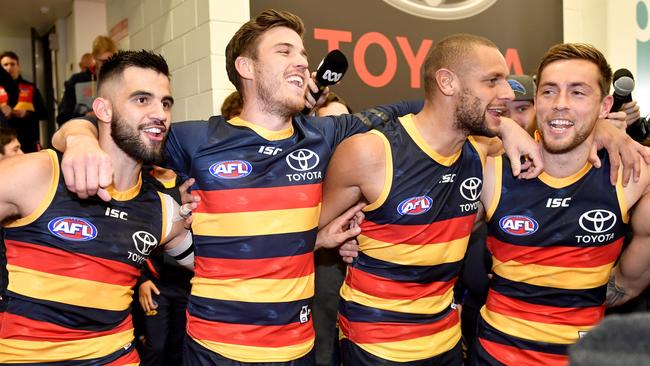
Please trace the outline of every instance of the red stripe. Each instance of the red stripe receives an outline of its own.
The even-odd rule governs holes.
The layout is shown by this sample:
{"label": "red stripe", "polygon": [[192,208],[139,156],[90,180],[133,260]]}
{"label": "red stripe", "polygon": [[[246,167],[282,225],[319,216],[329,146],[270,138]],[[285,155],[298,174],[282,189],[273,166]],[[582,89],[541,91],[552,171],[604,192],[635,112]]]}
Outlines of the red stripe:
{"label": "red stripe", "polygon": [[202,198],[195,212],[202,213],[228,213],[251,212],[315,207],[321,202],[322,196],[322,183],[316,184],[263,188],[248,188],[225,190],[213,190],[209,191],[199,190],[192,191]]}
{"label": "red stripe", "polygon": [[148,269],[150,271],[154,278],[160,279],[160,275],[153,264],[150,258],[147,258],[146,262],[145,262]]}
{"label": "red stripe", "polygon": [[187,317],[187,329],[190,336],[195,339],[230,344],[259,347],[284,347],[304,343],[314,338],[313,328],[311,319],[306,323],[302,324],[298,322],[292,323],[285,325],[258,325],[226,323],[211,321],[192,316],[188,312]]}
{"label": "red stripe", "polygon": [[486,306],[488,310],[504,315],[535,322],[557,325],[580,326],[594,326],[604,318],[605,305],[600,306],[580,308],[558,307],[534,304],[511,298],[490,290],[487,299]]}
{"label": "red stripe", "polygon": [[354,343],[363,344],[369,344],[402,341],[427,336],[439,333],[456,325],[459,323],[458,311],[452,311],[446,317],[434,323],[423,324],[413,323],[361,322],[353,322],[339,314],[339,326],[347,338]]}
{"label": "red stripe", "polygon": [[7,258],[7,263],[13,265],[38,271],[72,278],[88,280],[110,284],[125,286],[133,286],[140,274],[140,269],[124,263],[79,253],[73,253],[59,249],[28,243],[11,240],[6,240]]}
{"label": "red stripe", "polygon": [[112,362],[105,364],[105,366],[120,366],[134,364],[140,364],[140,360],[137,352],[136,351],[135,346],[129,353],[123,356]]}
{"label": "red stripe", "polygon": [[348,286],[353,289],[379,298],[401,300],[415,300],[425,297],[440,296],[445,294],[455,284],[455,278],[446,282],[436,282],[424,284],[413,282],[404,282],[396,281],[371,274],[349,266],[345,281]]}
{"label": "red stripe", "polygon": [[524,264],[536,264],[548,266],[552,266],[572,268],[590,268],[609,264],[615,261],[620,253],[623,242],[623,237],[609,244],[596,247],[581,247],[559,246],[548,247],[530,246],[520,246],[502,242],[491,236],[488,239],[487,244],[494,257],[501,262],[505,262],[511,260]]}
{"label": "red stripe", "polygon": [[56,342],[60,342],[94,338],[113,334],[133,329],[133,325],[131,315],[128,315],[122,323],[112,329],[104,331],[98,331],[84,330],[64,327],[56,324],[32,319],[18,315],[5,312],[0,317],[2,321],[2,327],[0,327],[0,339],[12,339],[43,342],[43,341]]}
{"label": "red stripe", "polygon": [[528,366],[537,366],[541,365],[548,366],[564,366],[568,365],[568,355],[560,355],[520,349],[513,347],[489,341],[482,338],[478,338],[482,347],[493,357],[500,362],[507,365]]}
{"label": "red stripe", "polygon": [[233,278],[246,279],[256,278],[283,279],[303,277],[314,273],[314,265],[313,252],[309,252],[304,254],[292,256],[257,259],[230,259],[199,257],[195,257],[195,275],[198,277],[214,279],[229,279]]}
{"label": "red stripe", "polygon": [[472,230],[474,221],[476,214],[467,216],[457,217],[452,219],[444,220],[424,225],[406,225],[384,224],[377,224],[368,220],[363,222],[361,226],[363,235],[382,242],[394,243],[415,244],[420,245],[434,243],[443,243],[462,238],[468,236]]}

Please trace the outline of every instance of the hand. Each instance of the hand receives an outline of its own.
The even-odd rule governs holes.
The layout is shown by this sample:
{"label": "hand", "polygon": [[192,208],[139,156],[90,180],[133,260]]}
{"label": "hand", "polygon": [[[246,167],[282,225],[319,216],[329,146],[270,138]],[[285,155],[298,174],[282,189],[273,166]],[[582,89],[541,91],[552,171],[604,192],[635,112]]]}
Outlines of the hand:
{"label": "hand", "polygon": [[330,91],[328,86],[323,91],[318,100],[315,100],[312,94],[318,93],[319,89],[315,81],[316,73],[317,72],[313,72],[308,80],[308,85],[305,96],[305,107],[311,110],[318,107],[322,106],[326,101]]}
{"label": "hand", "polygon": [[616,185],[621,161],[623,165],[622,183],[626,187],[632,175],[635,182],[639,181],[641,172],[640,170],[641,158],[643,158],[646,164],[650,164],[650,152],[642,145],[635,141],[624,132],[603,120],[598,120],[595,125],[594,130],[594,140],[588,160],[594,167],[598,168],[602,165],[596,151],[602,148],[606,149],[608,153],[611,167],[610,170],[610,180],[612,185]]}
{"label": "hand", "polygon": [[192,211],[197,208],[199,203],[201,199],[200,196],[189,193],[189,189],[195,182],[195,178],[190,178],[183,182],[178,188],[180,192],[181,196],[182,205],[180,209],[180,216],[185,220],[184,225],[185,229],[190,230],[191,226],[193,220]]}
{"label": "hand", "polygon": [[0,105],[0,110],[5,117],[8,118],[9,118],[12,112],[12,108],[8,105],[4,104],[2,105]]}
{"label": "hand", "polygon": [[[511,118],[501,117],[501,123],[499,129],[499,135],[502,141],[505,151],[511,162],[513,175],[526,179],[530,179],[538,176],[543,171],[543,163],[539,144],[532,139],[529,134],[514,121]],[[522,165],[520,158],[525,157],[525,161]]]}
{"label": "hand", "polygon": [[352,264],[354,260],[358,255],[359,249],[358,241],[355,239],[351,239],[343,243],[339,248],[339,253],[345,263]]}
{"label": "hand", "polygon": [[97,194],[103,201],[110,201],[111,198],[106,189],[112,182],[112,177],[113,171],[110,157],[100,148],[97,140],[93,137],[78,135],[67,137],[66,142],[67,147],[62,159],[61,166],[67,189],[77,194],[80,198],[84,199]]}
{"label": "hand", "polygon": [[362,221],[364,216],[361,210],[367,204],[363,203],[358,203],[333,220],[323,228],[318,231],[315,250],[323,247],[326,248],[333,248],[338,247],[345,243],[350,239],[358,235],[361,231],[359,226]]}
{"label": "hand", "polygon": [[152,292],[156,294],[156,295],[160,295],[160,291],[151,280],[147,280],[140,285],[139,290],[139,302],[141,306],[145,313],[148,313],[156,309],[158,306],[153,299]]}
{"label": "hand", "polygon": [[628,126],[637,121],[640,117],[640,107],[638,106],[636,101],[632,101],[622,105],[620,110],[625,112],[626,114],[625,120],[626,124],[626,126]]}
{"label": "hand", "polygon": [[627,127],[626,118],[627,116],[625,112],[621,111],[617,112],[610,112],[607,116],[605,120],[623,131],[625,131]]}
{"label": "hand", "polygon": [[28,111],[23,109],[14,109],[11,113],[14,117],[19,118],[25,118],[27,115]]}

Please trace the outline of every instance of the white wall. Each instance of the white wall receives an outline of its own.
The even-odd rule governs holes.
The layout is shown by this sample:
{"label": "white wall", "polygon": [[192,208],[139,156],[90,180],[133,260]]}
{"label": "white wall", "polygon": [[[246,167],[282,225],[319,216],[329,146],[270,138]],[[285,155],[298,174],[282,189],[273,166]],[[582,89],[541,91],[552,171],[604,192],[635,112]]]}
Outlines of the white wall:
{"label": "white wall", "polygon": [[226,77],[224,50],[228,40],[241,24],[249,19],[249,7],[248,0],[138,0],[134,1],[111,0],[107,1],[108,29],[124,18],[128,16],[129,49],[151,49],[162,54],[168,62],[172,75],[172,90],[175,100],[172,117],[174,121],[193,119],[207,119],[210,115],[219,114],[222,101],[234,89]]}

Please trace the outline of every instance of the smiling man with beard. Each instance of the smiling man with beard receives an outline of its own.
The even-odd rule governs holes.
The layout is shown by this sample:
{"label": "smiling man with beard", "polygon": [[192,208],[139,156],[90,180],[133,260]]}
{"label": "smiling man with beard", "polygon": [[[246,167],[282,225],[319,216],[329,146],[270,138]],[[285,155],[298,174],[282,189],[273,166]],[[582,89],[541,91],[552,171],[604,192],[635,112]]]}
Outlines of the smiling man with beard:
{"label": "smiling man with beard", "polygon": [[161,245],[182,264],[192,268],[191,237],[178,216],[178,206],[171,197],[157,192],[156,188],[141,179],[141,165],[161,159],[173,102],[170,93],[168,66],[162,57],[145,51],[126,51],[117,54],[105,64],[100,73],[98,86],[99,96],[92,105],[99,120],[99,143],[107,154],[114,169],[111,186],[107,188],[111,198],[107,203],[97,199],[82,200],[66,189],[60,169],[60,156],[51,149],[0,161],[0,174],[10,178],[0,188],[0,219],[3,223],[7,254],[8,286],[0,315],[0,364],[46,364],[69,361],[77,365],[111,364],[118,365],[137,364],[139,360],[134,348],[133,328],[130,310],[134,286],[140,273],[140,267],[152,250]]}

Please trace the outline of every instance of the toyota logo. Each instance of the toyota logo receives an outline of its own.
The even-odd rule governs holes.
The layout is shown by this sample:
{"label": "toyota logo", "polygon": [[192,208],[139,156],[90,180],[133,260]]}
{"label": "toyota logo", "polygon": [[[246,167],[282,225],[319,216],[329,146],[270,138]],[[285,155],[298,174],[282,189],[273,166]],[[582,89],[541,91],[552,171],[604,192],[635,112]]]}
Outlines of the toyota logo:
{"label": "toyota logo", "polygon": [[136,231],[132,236],[133,241],[138,252],[145,256],[149,255],[153,249],[157,246],[158,243],[156,238],[151,234],[145,231]]}
{"label": "toyota logo", "polygon": [[286,158],[287,163],[293,170],[302,172],[310,170],[314,168],[318,165],[320,160],[318,155],[314,152],[310,150],[306,149],[300,149],[290,153]]}
{"label": "toyota logo", "polygon": [[496,0],[408,0],[383,0],[388,4],[404,12],[420,17],[438,20],[456,20],[470,17],[480,13],[487,9],[494,4]]}
{"label": "toyota logo", "polygon": [[481,193],[481,189],[482,183],[481,179],[476,177],[472,177],[464,180],[461,184],[460,188],[460,192],[463,198],[470,201],[476,201],[480,197]]}
{"label": "toyota logo", "polygon": [[579,224],[581,228],[588,232],[592,233],[597,234],[603,233],[608,231],[616,224],[617,220],[615,214],[610,211],[606,210],[598,209],[594,209],[586,212],[582,214],[579,220]]}

